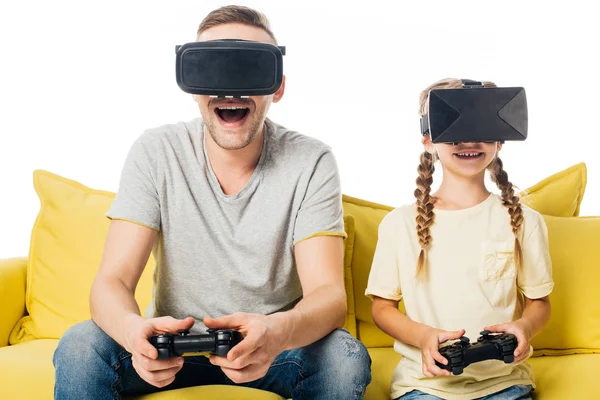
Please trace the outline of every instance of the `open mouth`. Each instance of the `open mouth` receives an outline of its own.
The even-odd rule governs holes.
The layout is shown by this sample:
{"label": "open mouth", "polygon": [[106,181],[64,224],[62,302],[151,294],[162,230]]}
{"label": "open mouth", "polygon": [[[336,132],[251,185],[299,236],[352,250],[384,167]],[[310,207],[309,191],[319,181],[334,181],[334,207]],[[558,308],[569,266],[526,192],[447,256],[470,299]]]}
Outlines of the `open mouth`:
{"label": "open mouth", "polygon": [[239,123],[245,119],[248,114],[250,110],[248,107],[238,106],[222,106],[215,108],[215,112],[219,118],[226,123],[231,124]]}
{"label": "open mouth", "polygon": [[485,154],[482,152],[462,152],[452,154],[460,159],[476,159],[481,157]]}

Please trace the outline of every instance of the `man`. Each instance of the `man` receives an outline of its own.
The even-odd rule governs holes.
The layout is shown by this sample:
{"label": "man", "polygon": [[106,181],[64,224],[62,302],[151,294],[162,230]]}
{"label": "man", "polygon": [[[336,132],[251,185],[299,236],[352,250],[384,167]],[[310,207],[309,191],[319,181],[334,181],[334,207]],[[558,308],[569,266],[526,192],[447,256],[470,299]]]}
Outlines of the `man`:
{"label": "man", "polygon": [[[148,130],[134,142],[123,168],[118,193],[107,215],[111,220],[103,259],[90,296],[92,319],[70,328],[61,339],[53,360],[56,368],[55,399],[113,399],[125,394],[138,394],[206,384],[240,385],[271,391],[287,398],[334,399],[361,398],[370,380],[370,358],[364,346],[343,329],[346,311],[343,271],[343,213],[339,178],[332,150],[319,141],[288,130],[266,118],[271,103],[282,100],[286,79],[274,95],[243,98],[218,98],[194,94],[203,118]],[[188,356],[162,360],[147,339],[154,334],[188,329],[193,333],[204,333],[206,328],[238,329],[245,338],[224,357]],[[211,12],[199,26],[197,40],[238,39],[277,44],[264,15],[246,7],[225,7]],[[136,285],[152,250],[157,262],[151,307],[143,318],[134,298]]]}

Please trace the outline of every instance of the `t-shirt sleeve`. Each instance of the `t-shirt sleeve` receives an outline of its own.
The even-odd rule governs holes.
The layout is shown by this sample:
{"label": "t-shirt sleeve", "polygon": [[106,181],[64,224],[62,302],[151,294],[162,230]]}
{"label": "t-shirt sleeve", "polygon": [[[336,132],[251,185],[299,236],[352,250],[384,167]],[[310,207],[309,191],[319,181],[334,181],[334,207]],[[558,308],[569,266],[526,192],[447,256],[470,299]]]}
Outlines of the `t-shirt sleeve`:
{"label": "t-shirt sleeve", "polygon": [[336,161],[332,152],[328,150],[321,155],[316,163],[308,182],[307,188],[296,218],[294,230],[294,245],[305,239],[317,236],[340,236],[344,238],[347,236],[344,229],[342,198],[340,179]]}
{"label": "t-shirt sleeve", "polygon": [[116,196],[105,216],[111,219],[117,219],[126,220],[156,230],[160,230],[160,207],[156,181],[157,181],[156,145],[146,133],[137,139],[130,149],[122,169],[119,186]]}
{"label": "t-shirt sleeve", "polygon": [[518,285],[521,292],[527,297],[531,299],[537,299],[548,295],[552,292],[554,285],[552,274],[552,263],[549,251],[547,226],[542,216],[536,213],[536,217],[533,221],[533,228],[525,231],[522,245],[523,261],[521,270],[518,277]]}
{"label": "t-shirt sleeve", "polygon": [[387,299],[400,301],[402,297],[399,272],[398,259],[398,241],[396,238],[394,226],[391,220],[391,214],[387,214],[381,222],[378,229],[378,238],[369,276],[365,295],[371,299],[375,296]]}

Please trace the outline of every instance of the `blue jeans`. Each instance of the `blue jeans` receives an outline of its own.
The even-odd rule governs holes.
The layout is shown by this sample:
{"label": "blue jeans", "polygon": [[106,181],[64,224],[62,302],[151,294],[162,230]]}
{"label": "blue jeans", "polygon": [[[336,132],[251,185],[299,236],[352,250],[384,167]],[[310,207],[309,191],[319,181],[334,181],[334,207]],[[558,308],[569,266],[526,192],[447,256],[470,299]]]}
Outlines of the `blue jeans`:
{"label": "blue jeans", "polygon": [[[530,393],[532,389],[532,385],[515,385],[503,390],[477,399],[478,400],[531,400],[532,398]],[[442,398],[416,390],[414,390],[396,399],[397,400],[411,400],[415,399],[420,400],[438,400]]]}
{"label": "blue jeans", "polygon": [[215,384],[244,386],[274,392],[285,398],[302,399],[362,399],[367,386],[371,380],[371,359],[364,345],[345,330],[337,329],[322,339],[306,347],[282,352],[275,360],[264,377],[255,381],[238,385],[231,381],[218,366],[213,366],[205,356],[186,356],[183,367],[177,374],[174,382],[164,388],[158,388],[142,380],[133,368],[130,354],[92,321],[85,321],[70,328],[62,337],[54,354],[53,361],[56,370],[54,394],[55,400],[72,399],[93,399],[106,400],[119,399],[123,396],[144,394],[186,387]]}

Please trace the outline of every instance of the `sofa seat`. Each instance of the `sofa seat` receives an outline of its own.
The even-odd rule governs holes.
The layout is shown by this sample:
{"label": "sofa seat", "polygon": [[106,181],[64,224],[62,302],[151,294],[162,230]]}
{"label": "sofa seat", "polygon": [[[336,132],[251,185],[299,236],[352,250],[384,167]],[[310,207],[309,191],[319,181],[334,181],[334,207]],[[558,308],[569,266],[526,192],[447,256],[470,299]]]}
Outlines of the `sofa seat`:
{"label": "sofa seat", "polygon": [[[3,399],[20,399],[53,400],[54,368],[52,362],[52,357],[58,343],[57,339],[40,339],[0,348],[0,376],[2,376],[2,394],[8,396]],[[272,393],[247,388],[214,385],[208,386],[180,389],[136,397],[135,400],[163,400],[176,399],[181,400],[192,399],[196,400],[205,399],[244,400],[262,399],[267,400],[282,400],[282,397]]]}
{"label": "sofa seat", "polygon": [[[528,361],[535,373],[537,388],[534,399],[539,400],[586,399],[595,399],[600,398],[600,354],[577,354],[573,355],[531,357]],[[372,360],[373,383],[368,387],[366,399],[371,400],[389,399],[389,386],[393,371],[401,357],[393,349],[394,348],[370,348],[369,350]]]}

